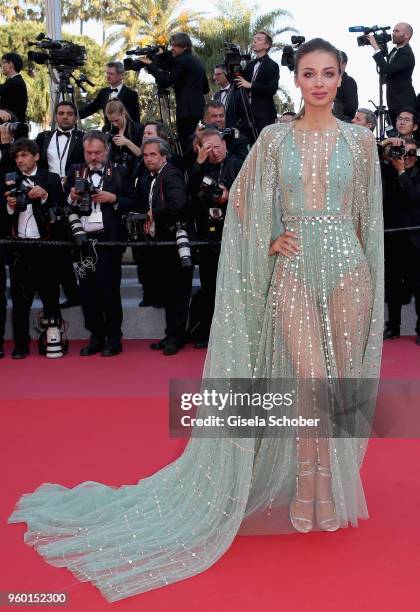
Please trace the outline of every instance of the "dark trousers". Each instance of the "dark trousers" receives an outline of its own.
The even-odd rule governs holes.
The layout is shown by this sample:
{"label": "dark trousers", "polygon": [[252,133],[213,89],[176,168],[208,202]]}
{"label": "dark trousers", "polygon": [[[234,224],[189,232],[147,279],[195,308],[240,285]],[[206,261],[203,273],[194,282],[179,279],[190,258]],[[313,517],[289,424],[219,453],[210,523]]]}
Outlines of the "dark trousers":
{"label": "dark trousers", "polygon": [[155,260],[156,250],[161,247],[149,247],[132,247],[133,257],[137,265],[137,275],[139,282],[142,286],[143,290],[143,303],[161,305],[164,301],[164,288],[156,273],[155,266]]}
{"label": "dark trousers", "polygon": [[401,324],[401,311],[402,305],[410,303],[412,294],[415,300],[415,307],[417,318],[416,333],[420,335],[420,249],[416,248],[409,240],[407,233],[404,231],[404,236],[394,235],[385,236],[385,300],[388,305],[388,316],[387,327],[393,331],[399,332]]}
{"label": "dark trousers", "polygon": [[84,277],[79,278],[80,297],[85,321],[85,326],[95,338],[102,340],[107,338],[109,342],[118,342],[123,334],[121,329],[123,316],[120,290],[121,280],[121,259],[122,253],[120,247],[97,247],[98,260],[93,271],[89,269]]}
{"label": "dark trousers", "polygon": [[191,293],[193,269],[186,269],[181,267],[179,255],[176,247],[167,246],[169,247],[157,247],[152,250],[155,255],[154,265],[156,273],[156,277],[159,281],[163,289],[163,300],[166,318],[165,341],[169,344],[174,344],[180,347],[185,341],[185,336]]}
{"label": "dark trousers", "polygon": [[13,309],[13,329],[15,345],[21,348],[26,348],[30,342],[29,325],[29,316],[35,292],[37,292],[42,302],[44,316],[60,319],[59,300],[59,287],[55,265],[51,258],[51,253],[48,248],[32,246],[24,246],[12,253],[9,269],[11,284],[11,293]]}
{"label": "dark trousers", "polygon": [[200,327],[200,332],[197,341],[202,342],[208,341],[214,311],[216,290],[216,282],[219,259],[220,251],[220,247],[214,246],[212,247],[200,247],[199,265],[200,281],[202,293],[201,298]]}
{"label": "dark trousers", "polygon": [[201,118],[202,117],[184,117],[176,120],[176,124],[178,137],[184,156],[192,147],[192,136],[196,129],[197,125]]}
{"label": "dark trousers", "polygon": [[6,317],[7,300],[6,291],[6,268],[4,259],[3,255],[0,250],[0,348],[2,347],[4,340]]}

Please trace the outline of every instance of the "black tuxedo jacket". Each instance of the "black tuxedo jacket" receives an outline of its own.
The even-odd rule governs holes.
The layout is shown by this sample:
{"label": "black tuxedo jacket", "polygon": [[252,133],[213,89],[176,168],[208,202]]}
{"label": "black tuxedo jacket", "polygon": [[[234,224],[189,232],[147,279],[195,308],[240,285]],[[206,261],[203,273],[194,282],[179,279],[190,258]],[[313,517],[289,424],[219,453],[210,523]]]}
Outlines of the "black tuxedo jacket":
{"label": "black tuxedo jacket", "polygon": [[373,57],[376,63],[379,67],[380,73],[384,78],[387,88],[386,96],[388,108],[393,112],[398,113],[400,109],[407,106],[415,108],[416,102],[416,98],[412,83],[412,75],[415,64],[415,58],[410,45],[406,45],[398,49],[395,55],[390,63],[387,62],[382,52],[375,53]]}
{"label": "black tuxedo jacket", "polygon": [[[248,97],[246,90],[243,90],[243,98],[240,90],[232,85],[227,95],[225,106],[225,114],[226,118],[225,123],[226,127],[235,127],[240,130],[247,126],[247,122],[245,110],[249,106]],[[222,98],[220,89],[214,93],[213,99],[216,100],[221,101]]]}
{"label": "black tuxedo jacket", "polygon": [[[118,99],[123,103],[131,119],[136,123],[140,123],[140,116],[139,101],[137,92],[123,85],[118,95]],[[85,106],[78,112],[81,119],[88,117],[100,110],[104,111],[112,90],[109,86],[100,90],[94,100]],[[105,124],[108,130],[109,126],[109,122],[105,119]]]}
{"label": "black tuxedo jacket", "polygon": [[337,90],[336,97],[334,101],[333,112],[336,117],[344,121],[351,121],[355,115],[358,108],[358,93],[357,84],[355,80],[345,72],[342,75],[342,81],[341,85]]}
{"label": "black tuxedo jacket", "polygon": [[[174,225],[178,220],[185,219],[187,212],[187,205],[185,179],[183,173],[169,161],[159,174],[154,187],[152,201],[152,212],[156,227],[156,235],[157,239],[166,240],[174,240],[175,236],[174,232],[170,230],[168,226]],[[143,175],[142,179],[137,183],[136,190],[136,197],[141,211],[146,213],[149,208],[149,193],[152,180],[150,173]]]}
{"label": "black tuxedo jacket", "polygon": [[0,108],[4,110],[9,110],[13,112],[19,121],[26,122],[26,113],[28,101],[28,97],[26,84],[23,78],[19,73],[15,76],[7,79],[4,83],[0,85]]}
{"label": "black tuxedo jacket", "polygon": [[[136,210],[137,204],[133,194],[132,182],[129,177],[128,171],[125,167],[114,164],[108,162],[104,170],[104,177],[102,186],[102,190],[117,194],[117,208],[111,203],[101,204],[101,209],[105,234],[104,240],[112,241],[125,240],[127,236],[126,229],[122,219],[122,215],[128,212]],[[67,198],[77,178],[83,177],[87,169],[85,163],[74,165],[70,167],[69,172],[65,186],[65,196]]]}
{"label": "black tuxedo jacket", "polygon": [[166,88],[173,87],[175,95],[176,105],[176,116],[177,120],[189,117],[202,118],[205,101],[204,97],[209,91],[209,87],[205,69],[201,61],[194,55],[186,51],[179,56],[169,59],[168,65],[169,71],[162,70],[155,64],[147,65],[147,71],[154,76],[156,83],[162,88]]}
{"label": "black tuxedo jacket", "polygon": [[258,60],[253,60],[246,65],[243,75],[246,80],[253,83],[249,91],[251,98],[251,110],[256,121],[261,122],[265,121],[268,125],[276,120],[277,113],[273,98],[278,89],[279,73],[279,65],[267,55],[265,55],[258,70],[255,80],[253,81],[253,77],[254,67]]}
{"label": "black tuxedo jacket", "polygon": [[[52,226],[50,219],[49,209],[57,206],[64,207],[64,197],[60,177],[56,174],[48,171],[42,168],[38,168],[35,176],[30,178],[34,183],[45,189],[48,194],[48,199],[42,204],[40,199],[31,200],[34,215],[38,228],[39,233],[41,238],[46,239],[51,237],[51,232]],[[8,215],[10,226],[9,225],[11,235],[17,236],[17,229],[19,214],[21,213],[15,211],[13,215]],[[4,192],[9,189],[6,185],[2,195],[2,206],[5,206],[7,212],[7,204]]]}
{"label": "black tuxedo jacket", "polygon": [[[65,169],[66,175],[67,175],[70,167],[75,164],[84,162],[83,138],[84,132],[80,130],[74,129],[71,135]],[[56,131],[45,131],[39,133],[36,138],[36,142],[40,150],[40,157],[39,166],[48,170],[48,158],[47,153],[51,140],[55,135]]]}

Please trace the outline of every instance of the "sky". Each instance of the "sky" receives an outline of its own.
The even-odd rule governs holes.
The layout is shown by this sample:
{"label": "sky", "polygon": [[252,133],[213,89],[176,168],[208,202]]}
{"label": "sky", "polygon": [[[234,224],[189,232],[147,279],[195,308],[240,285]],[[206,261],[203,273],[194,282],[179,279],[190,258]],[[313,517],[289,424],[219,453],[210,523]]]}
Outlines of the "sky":
{"label": "sky", "polygon": [[[258,14],[274,10],[280,6],[290,12],[291,17],[279,21],[280,26],[289,24],[308,40],[315,37],[323,37],[348,54],[349,60],[346,71],[358,82],[359,106],[373,108],[368,102],[370,98],[378,105],[379,97],[379,88],[375,62],[372,57],[372,50],[370,46],[358,47],[356,38],[361,34],[348,33],[349,26],[361,25],[370,27],[374,25],[393,27],[399,21],[408,21],[414,28],[414,35],[410,43],[418,62],[413,75],[413,83],[417,94],[420,90],[420,28],[417,24],[417,20],[413,20],[414,11],[409,9],[409,3],[398,9],[396,1],[383,0],[379,1],[354,0],[350,3],[324,1],[312,2],[308,0],[284,0],[280,3],[276,0],[263,0],[258,3]],[[280,68],[280,84],[287,89],[295,104],[295,109],[300,106],[300,93],[295,87],[292,73],[285,67]],[[90,23],[84,32],[100,40],[98,26]],[[211,2],[200,5],[200,9],[210,14],[215,9]],[[197,0],[186,0],[184,7],[197,10]],[[290,36],[284,35],[279,40],[290,44]],[[277,54],[272,57],[280,63],[281,55]],[[73,32],[77,34],[77,24]],[[251,0],[247,4],[253,4]],[[393,45],[389,44],[389,50]]]}

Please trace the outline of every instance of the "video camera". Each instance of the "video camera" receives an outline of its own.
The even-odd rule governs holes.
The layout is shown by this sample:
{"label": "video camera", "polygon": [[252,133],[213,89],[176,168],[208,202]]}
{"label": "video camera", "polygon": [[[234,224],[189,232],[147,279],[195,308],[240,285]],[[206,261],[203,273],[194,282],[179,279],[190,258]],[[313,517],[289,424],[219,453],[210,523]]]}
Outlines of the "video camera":
{"label": "video camera", "polygon": [[232,79],[240,75],[242,70],[242,62],[251,60],[251,54],[242,54],[240,47],[234,44],[229,42],[224,42],[224,61],[226,73],[228,79]]}
{"label": "video camera", "polygon": [[355,26],[349,27],[349,32],[363,32],[362,36],[357,37],[357,42],[359,47],[364,46],[370,45],[370,40],[366,37],[370,34],[373,34],[376,41],[378,45],[382,46],[386,46],[388,42],[392,41],[392,36],[386,32],[388,30],[392,28],[389,26],[383,26],[383,27],[375,25],[371,27],[359,26]]}
{"label": "video camera", "polygon": [[288,67],[289,71],[294,71],[295,67],[295,59],[296,51],[305,41],[305,36],[297,36],[293,35],[295,36],[291,36],[291,45],[285,45],[283,49],[281,60],[281,65]]}
{"label": "video camera", "polygon": [[41,65],[49,64],[53,67],[58,67],[63,66],[75,68],[85,65],[87,58],[86,49],[84,46],[67,41],[61,40],[53,40],[45,35],[44,33],[40,33],[36,38],[36,42],[28,42],[29,46],[36,46],[37,48],[45,50],[45,52],[29,51],[27,55],[29,60]]}
{"label": "video camera", "polygon": [[23,183],[23,176],[16,172],[5,173],[5,177],[4,181],[6,186],[9,187],[8,191],[10,196],[16,198],[16,204],[15,208],[16,212],[22,212],[26,211],[27,207],[31,202],[27,195],[32,188],[32,187]]}
{"label": "video camera", "polygon": [[74,188],[77,193],[82,195],[78,205],[79,211],[80,216],[89,216],[92,212],[92,196],[100,192],[99,188],[96,188],[88,179],[80,178],[75,180]]}
{"label": "video camera", "polygon": [[[163,45],[150,45],[143,47],[137,47],[137,48],[126,52],[127,55],[134,55],[146,57],[158,63],[160,67],[164,67],[172,56],[171,52]],[[132,70],[138,72],[147,65],[140,60],[136,60],[131,57],[128,57],[123,60],[125,70]]]}

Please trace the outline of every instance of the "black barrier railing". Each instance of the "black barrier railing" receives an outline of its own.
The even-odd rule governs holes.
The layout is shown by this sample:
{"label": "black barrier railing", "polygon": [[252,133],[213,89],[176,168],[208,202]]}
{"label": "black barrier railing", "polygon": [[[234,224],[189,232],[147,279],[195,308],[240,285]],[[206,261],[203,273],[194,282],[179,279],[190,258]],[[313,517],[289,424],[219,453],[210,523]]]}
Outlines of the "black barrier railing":
{"label": "black barrier railing", "polygon": [[[72,241],[33,239],[23,239],[5,238],[0,240],[0,245],[11,246],[21,245],[44,246],[75,247],[75,243]],[[111,247],[115,246],[126,247],[147,247],[170,246],[176,246],[176,241],[145,241],[141,242],[137,241],[109,241],[105,242],[97,241],[94,246],[105,247]],[[420,230],[420,225],[400,228],[391,228],[383,230],[385,234],[410,231],[415,231]],[[220,245],[221,241],[209,241],[189,240],[190,246],[211,246]]]}

